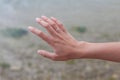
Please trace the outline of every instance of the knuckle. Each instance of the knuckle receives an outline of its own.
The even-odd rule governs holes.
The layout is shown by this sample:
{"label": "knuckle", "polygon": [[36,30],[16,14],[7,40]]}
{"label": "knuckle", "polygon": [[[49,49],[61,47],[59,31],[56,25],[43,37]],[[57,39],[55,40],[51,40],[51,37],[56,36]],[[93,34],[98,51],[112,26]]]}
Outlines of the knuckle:
{"label": "knuckle", "polygon": [[63,25],[62,23],[58,21],[58,25],[60,26],[64,26]]}
{"label": "knuckle", "polygon": [[56,29],[57,32],[61,32],[61,30],[60,29]]}
{"label": "knuckle", "polygon": [[52,27],[53,26],[57,25],[55,23],[51,23]]}
{"label": "knuckle", "polygon": [[39,30],[38,35],[41,35],[44,34],[40,31]]}
{"label": "knuckle", "polygon": [[49,24],[47,24],[45,25],[43,26],[47,28],[49,27]]}
{"label": "knuckle", "polygon": [[55,56],[51,58],[53,61],[57,61],[57,57]]}
{"label": "knuckle", "polygon": [[63,24],[59,23],[59,26],[63,26]]}
{"label": "knuckle", "polygon": [[57,29],[59,30],[56,30],[56,32],[62,35],[63,35],[63,31],[61,29]]}
{"label": "knuckle", "polygon": [[60,41],[57,39],[53,39],[54,44],[55,43],[58,43]]}
{"label": "knuckle", "polygon": [[54,61],[59,61],[60,59],[59,60],[60,56],[56,55],[58,56],[53,56],[50,58]]}
{"label": "knuckle", "polygon": [[49,40],[52,42],[54,42],[54,38],[50,36],[48,36]]}

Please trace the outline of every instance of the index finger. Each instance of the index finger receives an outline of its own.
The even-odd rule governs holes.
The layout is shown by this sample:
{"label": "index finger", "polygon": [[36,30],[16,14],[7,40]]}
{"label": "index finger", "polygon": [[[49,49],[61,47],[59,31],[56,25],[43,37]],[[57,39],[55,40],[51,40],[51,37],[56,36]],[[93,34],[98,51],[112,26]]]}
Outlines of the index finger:
{"label": "index finger", "polygon": [[33,33],[41,38],[49,44],[52,45],[52,41],[50,37],[51,36],[49,36],[41,31],[33,27],[29,26],[28,29]]}

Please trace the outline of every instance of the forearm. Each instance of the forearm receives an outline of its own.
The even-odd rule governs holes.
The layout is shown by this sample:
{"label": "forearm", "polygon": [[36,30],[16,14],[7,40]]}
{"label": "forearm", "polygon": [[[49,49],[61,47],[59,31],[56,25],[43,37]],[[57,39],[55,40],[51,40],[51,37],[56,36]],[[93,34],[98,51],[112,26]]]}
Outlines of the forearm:
{"label": "forearm", "polygon": [[88,47],[86,47],[85,55],[86,54],[84,57],[84,58],[99,59],[112,61],[119,62],[120,62],[120,42],[111,42],[107,43],[88,43]]}

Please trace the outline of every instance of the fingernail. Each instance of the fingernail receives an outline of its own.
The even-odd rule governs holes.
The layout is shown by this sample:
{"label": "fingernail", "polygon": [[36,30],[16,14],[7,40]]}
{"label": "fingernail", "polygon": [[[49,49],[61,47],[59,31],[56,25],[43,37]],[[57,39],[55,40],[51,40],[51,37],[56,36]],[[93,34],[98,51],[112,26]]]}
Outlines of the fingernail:
{"label": "fingernail", "polygon": [[49,18],[53,18],[55,17],[51,17]]}
{"label": "fingernail", "polygon": [[56,20],[54,17],[50,17],[51,19]]}
{"label": "fingernail", "polygon": [[43,50],[38,50],[38,54],[39,54],[44,57],[46,57],[46,55],[45,55]]}
{"label": "fingernail", "polygon": [[43,52],[40,50],[37,51],[38,54],[42,54]]}
{"label": "fingernail", "polygon": [[42,20],[40,18],[36,18],[37,23],[38,22]]}
{"label": "fingernail", "polygon": [[34,28],[31,26],[29,26],[28,29],[31,30]]}
{"label": "fingernail", "polygon": [[45,19],[49,19],[45,16],[41,16],[41,18]]}

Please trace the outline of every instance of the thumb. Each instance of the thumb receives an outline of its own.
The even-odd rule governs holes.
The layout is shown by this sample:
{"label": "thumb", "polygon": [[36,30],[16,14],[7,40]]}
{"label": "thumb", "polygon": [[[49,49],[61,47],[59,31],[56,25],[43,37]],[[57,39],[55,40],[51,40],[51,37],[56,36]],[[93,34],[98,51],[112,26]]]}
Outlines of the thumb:
{"label": "thumb", "polygon": [[54,60],[56,60],[57,56],[55,53],[53,53],[43,50],[38,50],[38,54],[42,55],[44,57]]}

